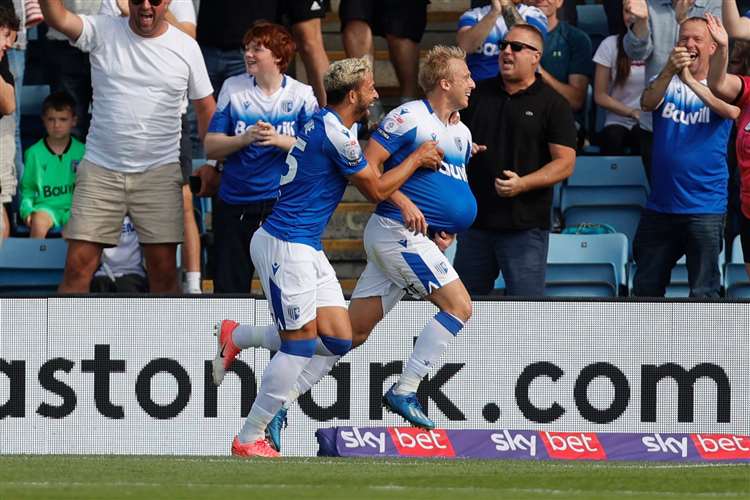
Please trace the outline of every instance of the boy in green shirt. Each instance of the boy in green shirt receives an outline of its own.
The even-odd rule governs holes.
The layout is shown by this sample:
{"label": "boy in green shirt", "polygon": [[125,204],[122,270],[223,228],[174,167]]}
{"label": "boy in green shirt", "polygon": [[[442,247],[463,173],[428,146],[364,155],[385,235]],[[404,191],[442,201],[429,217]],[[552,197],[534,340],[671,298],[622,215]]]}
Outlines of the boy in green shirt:
{"label": "boy in green shirt", "polygon": [[20,215],[25,224],[31,228],[31,238],[45,238],[50,228],[61,229],[69,219],[76,177],[75,169],[84,156],[85,146],[71,135],[71,130],[76,124],[75,101],[67,92],[57,92],[50,95],[44,100],[42,108],[42,119],[47,133],[46,137],[27,149],[24,162],[25,166],[21,184],[21,192]]}

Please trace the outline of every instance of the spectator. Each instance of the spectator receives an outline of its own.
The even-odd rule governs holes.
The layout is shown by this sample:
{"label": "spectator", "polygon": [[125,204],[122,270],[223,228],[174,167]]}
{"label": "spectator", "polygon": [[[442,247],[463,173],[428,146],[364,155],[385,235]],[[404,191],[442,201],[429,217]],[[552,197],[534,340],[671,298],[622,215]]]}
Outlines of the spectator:
{"label": "spectator", "polygon": [[686,256],[691,297],[718,297],[721,285],[718,257],[722,247],[724,218],[727,204],[727,171],[726,148],[732,121],[738,117],[740,110],[714,96],[706,85],[710,56],[717,50],[704,18],[695,17],[686,19],[680,26],[678,42],[660,74],[654,78],[643,93],[642,106],[645,111],[653,111],[653,168],[651,174],[651,191],[634,239],[633,254],[637,267],[633,288],[634,296],[663,297],[674,265],[682,255]]}
{"label": "spectator", "polygon": [[30,237],[44,239],[50,229],[60,230],[68,222],[75,185],[75,171],[85,152],[85,146],[72,136],[71,132],[76,123],[75,102],[71,96],[64,92],[56,92],[47,97],[42,106],[42,118],[46,132],[46,136],[28,149],[25,154],[26,168],[21,180],[20,217],[31,230]]}
{"label": "spectator", "polygon": [[[645,64],[645,82],[649,82],[662,71],[678,39],[679,23],[688,17],[701,16],[706,12],[720,16],[721,0],[703,0],[699,2],[692,0],[623,0],[624,11],[630,14],[634,20],[623,39],[623,46],[627,55],[633,60],[642,60]],[[641,154],[647,177],[651,175],[653,136],[651,113],[641,113],[639,118],[641,133]]]}
{"label": "spectator", "polygon": [[740,198],[739,231],[746,270],[750,277],[750,139],[750,77],[748,77],[748,47],[747,40],[750,40],[750,22],[739,22],[739,14],[734,0],[730,3],[724,1],[723,10],[724,19],[733,36],[740,38],[735,44],[734,59],[738,54],[742,56],[739,62],[735,61],[730,71],[734,70],[735,74],[727,74],[728,54],[728,35],[721,25],[721,21],[712,16],[708,16],[708,25],[712,35],[719,48],[711,58],[708,80],[710,88],[715,94],[726,102],[735,103],[740,107],[741,113],[736,123],[737,136],[735,141],[736,161],[739,169],[740,185]]}
{"label": "spectator", "polygon": [[[27,41],[27,21],[33,21],[26,17],[25,0],[0,0],[0,5],[4,5],[13,8],[20,22],[16,42],[12,48],[7,52],[8,63],[15,82],[16,82],[15,91],[16,108],[18,111],[15,115],[15,164],[17,176],[20,177],[23,173],[23,162],[22,147],[20,137],[21,98],[23,87],[24,78]],[[38,4],[34,8],[38,9]]]}
{"label": "spectator", "polygon": [[464,121],[470,129],[475,143],[486,145],[486,152],[473,157],[467,169],[469,183],[478,203],[477,219],[469,230],[459,235],[454,267],[471,294],[489,294],[500,269],[505,279],[507,295],[543,296],[552,198],[552,186],[571,175],[574,166],[576,141],[573,115],[569,103],[536,73],[542,57],[543,41],[541,34],[529,25],[520,24],[513,27],[500,45],[500,76],[481,82],[471,96],[469,106],[462,114]]}
{"label": "spectator", "polygon": [[129,217],[125,216],[117,246],[104,249],[102,253],[101,263],[92,280],[90,291],[96,293],[148,293],[148,282],[143,264],[143,252],[139,242],[135,228]]}
{"label": "spectator", "polygon": [[518,23],[527,23],[533,25],[545,36],[547,32],[547,18],[538,8],[519,3],[520,0],[492,0],[491,5],[469,9],[460,17],[457,37],[458,45],[467,52],[467,63],[473,78],[477,83],[483,80],[497,76],[499,69],[498,64],[499,44],[503,39],[509,28]]}
{"label": "spectator", "polygon": [[280,23],[285,20],[291,27],[291,32],[304,65],[308,82],[313,87],[316,98],[322,107],[326,102],[326,95],[323,83],[323,77],[329,66],[329,60],[323,42],[321,21],[324,17],[329,7],[329,0],[277,0],[280,12],[275,21]]}
{"label": "spectator", "polygon": [[564,0],[534,0],[530,3],[537,7],[547,16],[549,32],[545,40],[545,50],[541,60],[540,73],[544,82],[568,100],[574,112],[578,113],[578,124],[584,123],[582,113],[585,105],[587,90],[593,71],[591,41],[586,33],[565,21],[558,19],[558,10],[563,4]]}
{"label": "spectator", "polygon": [[[201,246],[200,235],[194,213],[193,196],[189,186],[189,178],[192,174],[193,169],[192,160],[192,144],[188,114],[188,100],[185,94],[181,108],[181,123],[182,123],[179,158],[183,176],[182,194],[183,206],[184,241],[182,247],[182,263],[185,278],[182,288],[183,293],[201,293]],[[192,38],[196,36],[196,12],[192,0],[171,0],[166,16],[168,22]],[[129,12],[128,0],[103,0],[99,14],[106,15],[129,17]]]}
{"label": "spectator", "polygon": [[209,158],[223,161],[223,173],[219,176],[214,168],[206,165],[199,170],[204,188],[200,195],[213,194],[214,186],[219,182],[218,194],[214,208],[214,222],[216,261],[214,291],[221,293],[248,293],[254,269],[249,253],[250,239],[273,207],[278,196],[281,176],[286,167],[286,153],[294,144],[296,134],[317,108],[317,102],[311,87],[303,84],[284,74],[294,55],[295,46],[290,33],[283,26],[267,23],[256,23],[246,34],[243,41],[247,73],[226,80],[219,96],[218,106],[205,141],[205,148]]}
{"label": "spectator", "polygon": [[643,62],[631,60],[623,49],[623,38],[628,26],[633,21],[629,13],[622,13],[625,18],[618,35],[612,35],[604,39],[598,48],[593,59],[595,64],[594,97],[596,104],[606,110],[605,124],[598,139],[602,154],[610,155],[638,154],[640,141],[640,131],[638,127],[638,121],[640,114],[640,97],[645,86]]}
{"label": "spectator", "polygon": [[10,233],[10,225],[5,203],[9,203],[16,192],[17,182],[15,163],[15,120],[12,115],[16,109],[14,82],[8,63],[7,52],[15,42],[20,23],[12,7],[0,6],[0,207],[0,238],[7,238]]}
{"label": "spectator", "polygon": [[46,21],[74,41],[77,47],[90,53],[95,101],[92,125],[84,160],[79,167],[71,217],[64,231],[69,246],[61,292],[84,292],[89,290],[91,278],[97,268],[103,246],[117,245],[124,215],[129,214],[142,244],[149,272],[149,288],[153,293],[177,292],[175,247],[183,239],[182,178],[179,165],[180,115],[183,97],[187,92],[196,109],[200,131],[204,131],[215,108],[210,81],[197,44],[187,35],[170,25],[165,18],[168,2],[146,0],[130,1],[130,19],[105,16],[78,16],[64,8],[59,0],[42,0],[41,4]]}
{"label": "spectator", "polygon": [[[51,92],[65,91],[73,97],[77,105],[76,112],[78,119],[74,132],[80,139],[85,141],[90,123],[89,109],[92,102],[91,66],[88,54],[69,42],[69,37],[57,30],[48,22],[50,28],[47,33],[47,42],[44,49],[45,63],[50,79],[50,88]],[[101,0],[63,0],[66,9],[74,14],[83,15],[93,15],[99,12]]]}
{"label": "spectator", "polygon": [[[339,13],[341,20],[344,47],[347,57],[354,58],[369,56],[374,65],[374,53],[373,34],[385,37],[389,48],[389,57],[395,69],[400,86],[401,102],[407,102],[412,100],[418,95],[417,78],[419,59],[419,44],[426,29],[428,0],[384,0],[379,2],[375,0],[341,0]],[[379,120],[380,117],[373,113],[372,119]]]}

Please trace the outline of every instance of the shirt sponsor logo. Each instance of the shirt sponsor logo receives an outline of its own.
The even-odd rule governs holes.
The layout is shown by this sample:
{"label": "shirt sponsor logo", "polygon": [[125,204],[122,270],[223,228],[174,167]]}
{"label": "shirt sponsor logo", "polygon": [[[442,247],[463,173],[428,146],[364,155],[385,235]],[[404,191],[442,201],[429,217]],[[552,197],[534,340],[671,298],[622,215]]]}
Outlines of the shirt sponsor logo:
{"label": "shirt sponsor logo", "polygon": [[343,153],[345,158],[351,162],[355,162],[360,158],[361,154],[361,149],[357,140],[355,139],[351,139],[344,143],[343,148]]}
{"label": "shirt sponsor logo", "polygon": [[541,437],[547,450],[548,454],[551,458],[574,460],[606,460],[607,458],[605,451],[598,439],[596,433],[575,433],[553,432],[542,432]]}
{"label": "shirt sponsor logo", "polygon": [[750,459],[750,436],[744,436],[728,434],[690,434],[693,442],[702,458],[709,460]]}
{"label": "shirt sponsor logo", "polygon": [[704,107],[699,110],[687,113],[686,111],[677,109],[675,103],[667,102],[664,106],[661,115],[664,119],[671,120],[678,124],[689,125],[706,123],[710,123],[710,108]]}
{"label": "shirt sponsor logo", "polygon": [[424,431],[417,428],[399,427],[387,428],[389,432],[398,452],[401,456],[424,457],[455,457],[455,452],[451,442],[444,430],[436,430]]}

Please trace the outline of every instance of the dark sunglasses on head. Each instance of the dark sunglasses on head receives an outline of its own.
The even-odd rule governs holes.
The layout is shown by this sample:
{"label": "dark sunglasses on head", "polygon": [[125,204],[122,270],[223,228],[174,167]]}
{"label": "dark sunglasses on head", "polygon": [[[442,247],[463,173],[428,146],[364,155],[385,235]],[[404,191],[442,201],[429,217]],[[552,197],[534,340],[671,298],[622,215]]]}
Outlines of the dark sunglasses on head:
{"label": "dark sunglasses on head", "polygon": [[539,49],[531,45],[522,42],[514,41],[502,41],[499,46],[500,50],[503,51],[510,45],[512,52],[519,52],[524,49],[528,49],[539,53]]}
{"label": "dark sunglasses on head", "polygon": [[[162,0],[149,0],[150,5],[154,7],[158,7],[164,1]],[[143,4],[145,0],[131,0],[132,3],[137,6]]]}

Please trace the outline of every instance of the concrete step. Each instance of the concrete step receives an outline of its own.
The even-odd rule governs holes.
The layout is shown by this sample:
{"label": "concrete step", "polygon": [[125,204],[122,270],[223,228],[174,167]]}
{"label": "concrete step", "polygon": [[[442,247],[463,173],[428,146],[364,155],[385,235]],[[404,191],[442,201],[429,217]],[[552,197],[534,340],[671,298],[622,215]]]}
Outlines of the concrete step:
{"label": "concrete step", "polygon": [[326,239],[322,241],[325,253],[331,263],[354,261],[366,261],[366,256],[362,239]]}
{"label": "concrete step", "polygon": [[347,202],[339,205],[333,215],[323,235],[323,239],[356,239],[361,238],[366,224],[374,209],[374,205],[370,203]]}

